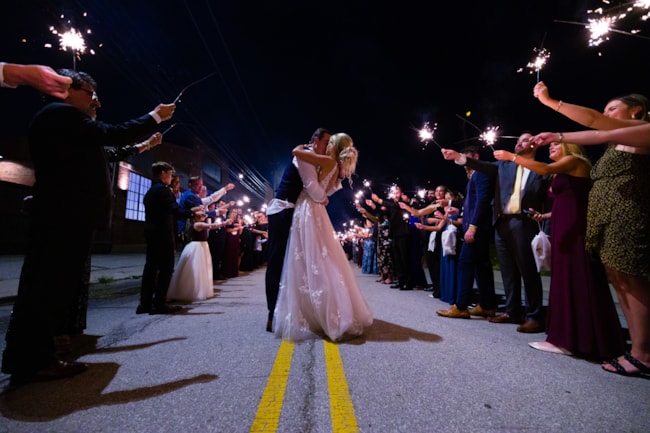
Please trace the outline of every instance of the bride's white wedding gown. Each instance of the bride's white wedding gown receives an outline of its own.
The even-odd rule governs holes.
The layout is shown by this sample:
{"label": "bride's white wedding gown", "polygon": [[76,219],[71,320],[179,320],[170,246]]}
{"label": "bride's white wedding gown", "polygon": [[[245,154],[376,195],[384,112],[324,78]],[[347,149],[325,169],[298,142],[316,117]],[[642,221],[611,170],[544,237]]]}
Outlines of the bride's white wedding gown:
{"label": "bride's white wedding gown", "polygon": [[[334,341],[339,340],[343,337],[361,335],[365,327],[371,326],[373,319],[372,312],[361,292],[350,264],[335,233],[325,206],[311,200],[304,189],[296,202],[274,317],[274,333],[283,339],[295,341],[325,336]],[[320,183],[324,189],[337,170],[332,170]]]}

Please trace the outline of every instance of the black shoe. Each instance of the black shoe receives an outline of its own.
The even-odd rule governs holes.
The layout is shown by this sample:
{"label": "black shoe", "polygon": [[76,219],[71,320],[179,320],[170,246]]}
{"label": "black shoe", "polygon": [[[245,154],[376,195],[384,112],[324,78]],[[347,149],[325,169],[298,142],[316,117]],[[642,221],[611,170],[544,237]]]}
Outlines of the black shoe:
{"label": "black shoe", "polygon": [[413,290],[413,286],[402,286],[401,285],[400,290]]}
{"label": "black shoe", "polygon": [[426,286],[423,290],[427,292],[433,292],[434,290],[433,286]]}
{"label": "black shoe", "polygon": [[181,311],[182,307],[181,306],[162,304],[164,305],[157,306],[153,306],[151,309],[149,313],[150,315],[167,314],[173,314]]}
{"label": "black shoe", "polygon": [[151,308],[150,306],[146,307],[141,304],[139,304],[136,310],[136,314],[149,314],[151,310]]}
{"label": "black shoe", "polygon": [[266,326],[266,332],[273,332],[272,325],[272,320],[268,320]]}
{"label": "black shoe", "polygon": [[391,287],[389,288],[396,289],[402,287],[398,284],[393,284],[389,286]]}

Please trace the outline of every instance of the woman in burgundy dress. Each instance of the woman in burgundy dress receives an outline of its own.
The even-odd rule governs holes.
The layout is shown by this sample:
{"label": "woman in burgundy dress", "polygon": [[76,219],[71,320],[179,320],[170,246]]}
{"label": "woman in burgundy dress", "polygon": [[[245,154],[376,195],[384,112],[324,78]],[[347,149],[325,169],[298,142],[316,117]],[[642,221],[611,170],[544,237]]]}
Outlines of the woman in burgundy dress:
{"label": "woman in burgundy dress", "polygon": [[531,347],[544,351],[568,355],[574,354],[591,359],[609,359],[625,350],[626,343],[602,264],[592,259],[586,251],[585,244],[588,193],[591,188],[590,170],[592,166],[579,145],[565,143],[552,143],[549,148],[549,157],[554,161],[548,164],[517,157],[510,152],[498,150],[493,155],[500,160],[512,160],[539,174],[555,174],[549,193],[553,200],[551,213],[542,214],[531,208],[531,216],[538,221],[551,218],[551,276],[547,322],[547,341],[528,343]]}

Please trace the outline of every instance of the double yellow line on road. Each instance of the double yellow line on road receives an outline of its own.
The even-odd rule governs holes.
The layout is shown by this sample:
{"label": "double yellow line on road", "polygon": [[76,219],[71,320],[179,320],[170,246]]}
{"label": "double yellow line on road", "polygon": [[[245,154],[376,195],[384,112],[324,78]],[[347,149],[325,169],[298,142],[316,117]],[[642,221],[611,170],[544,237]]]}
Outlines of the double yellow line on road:
{"label": "double yellow line on road", "polygon": [[[255,419],[251,428],[251,433],[276,433],[281,412],[295,344],[283,340],[278,351],[268,382],[262,396]],[[323,341],[330,400],[330,410],[333,433],[349,433],[358,432],[358,426],[344,371],[343,365],[337,343]]]}

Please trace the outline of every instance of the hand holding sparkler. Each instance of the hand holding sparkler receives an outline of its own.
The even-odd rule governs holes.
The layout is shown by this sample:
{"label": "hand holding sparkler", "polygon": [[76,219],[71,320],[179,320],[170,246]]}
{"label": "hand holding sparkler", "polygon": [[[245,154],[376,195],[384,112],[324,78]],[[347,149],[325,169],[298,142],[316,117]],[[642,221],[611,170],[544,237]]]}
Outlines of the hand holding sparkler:
{"label": "hand holding sparkler", "polygon": [[496,160],[517,162],[516,161],[516,154],[503,150],[496,150],[493,155]]}
{"label": "hand holding sparkler", "polygon": [[160,117],[161,121],[165,121],[171,119],[176,108],[175,104],[160,104],[152,111],[155,113]]}
{"label": "hand holding sparkler", "polygon": [[28,65],[5,63],[2,68],[4,78],[3,85],[9,87],[14,87],[22,85],[30,86],[38,90],[43,93],[62,99],[68,98],[68,90],[72,82],[72,78],[59,75],[50,67],[36,64]]}
{"label": "hand holding sparkler", "polygon": [[457,151],[450,149],[441,149],[444,159],[457,161],[459,160],[461,155]]}
{"label": "hand holding sparkler", "polygon": [[162,133],[157,132],[150,137],[146,140],[136,145],[136,149],[137,147],[139,154],[154,147],[161,143],[163,135]]}

